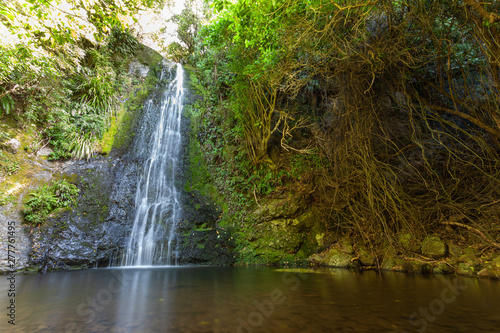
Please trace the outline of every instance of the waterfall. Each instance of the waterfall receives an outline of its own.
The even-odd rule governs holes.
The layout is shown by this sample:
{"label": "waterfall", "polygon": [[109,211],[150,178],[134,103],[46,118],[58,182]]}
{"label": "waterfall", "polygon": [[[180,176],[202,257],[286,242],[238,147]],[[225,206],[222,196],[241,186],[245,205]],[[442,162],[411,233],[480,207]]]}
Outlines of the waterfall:
{"label": "waterfall", "polygon": [[148,100],[145,104],[141,130],[137,135],[134,142],[135,153],[139,159],[145,160],[138,182],[135,198],[135,214],[133,226],[129,241],[122,262],[122,266],[172,265],[172,256],[176,257],[174,250],[176,230],[181,212],[179,201],[179,196],[175,181],[176,172],[178,165],[181,140],[181,115],[183,107],[183,70],[181,64],[163,69],[161,76],[162,81],[168,75],[176,77],[165,88],[159,103],[152,99]]}

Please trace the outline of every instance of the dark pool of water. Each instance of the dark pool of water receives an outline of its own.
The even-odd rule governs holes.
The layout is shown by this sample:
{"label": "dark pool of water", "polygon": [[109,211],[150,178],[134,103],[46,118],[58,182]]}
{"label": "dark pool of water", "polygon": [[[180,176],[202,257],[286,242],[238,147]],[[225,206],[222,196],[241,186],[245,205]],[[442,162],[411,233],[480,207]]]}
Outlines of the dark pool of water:
{"label": "dark pool of water", "polygon": [[[23,276],[18,274],[15,281],[16,297],[8,297],[10,283],[7,276],[0,276],[0,296],[2,312],[0,327],[1,332],[237,332],[483,332],[500,332],[500,283],[496,281],[451,277],[409,276],[397,273],[359,272],[344,270],[324,270],[308,273],[284,271],[263,267],[254,268],[234,267],[167,267],[163,268],[100,269]],[[10,299],[15,299],[15,325],[8,324]]]}

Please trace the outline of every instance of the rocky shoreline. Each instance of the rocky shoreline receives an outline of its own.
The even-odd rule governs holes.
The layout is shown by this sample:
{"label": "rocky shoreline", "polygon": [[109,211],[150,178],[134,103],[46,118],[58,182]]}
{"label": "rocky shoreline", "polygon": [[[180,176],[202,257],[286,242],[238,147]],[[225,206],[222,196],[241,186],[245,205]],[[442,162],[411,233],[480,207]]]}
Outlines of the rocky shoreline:
{"label": "rocky shoreline", "polygon": [[343,238],[328,249],[320,253],[312,255],[307,259],[311,264],[329,267],[359,269],[377,269],[414,274],[454,274],[469,277],[500,279],[500,254],[495,252],[483,253],[473,246],[459,246],[452,242],[446,242],[437,235],[426,236],[422,242],[412,241],[410,233],[401,233],[398,240],[398,250],[393,246],[387,245],[383,248],[371,251],[365,246],[354,243],[350,238]]}

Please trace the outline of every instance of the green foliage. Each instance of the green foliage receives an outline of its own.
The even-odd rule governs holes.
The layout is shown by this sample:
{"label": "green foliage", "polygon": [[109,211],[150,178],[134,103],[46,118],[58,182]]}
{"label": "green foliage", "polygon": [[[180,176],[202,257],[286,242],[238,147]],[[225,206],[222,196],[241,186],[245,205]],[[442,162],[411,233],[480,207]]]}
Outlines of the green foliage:
{"label": "green foliage", "polygon": [[8,115],[14,108],[14,101],[10,95],[9,95],[5,92],[5,88],[1,87],[0,88],[0,96],[2,96],[0,99],[0,110],[3,114],[7,114]]}
{"label": "green foliage", "polygon": [[[313,197],[315,204],[325,203],[330,211],[328,227],[346,227],[373,244],[403,228],[425,232],[442,220],[459,213],[487,229],[497,215],[488,203],[499,200],[498,148],[500,140],[500,47],[500,32],[497,20],[500,6],[497,2],[455,1],[284,1],[214,1],[218,16],[199,29],[191,61],[198,73],[196,87],[201,90],[203,123],[198,139],[214,181],[226,204],[223,220],[241,223],[263,196],[270,196],[291,187]],[[261,143],[260,154],[270,154],[269,158],[255,159],[253,149]],[[307,155],[290,152],[290,147],[309,147]],[[275,130],[268,138],[257,131],[264,128]],[[246,235],[254,227],[243,223],[241,231]],[[240,241],[240,251],[251,246]]]}
{"label": "green foliage", "polygon": [[180,43],[176,42],[172,42],[172,43],[168,45],[167,50],[168,57],[173,61],[179,63],[185,63],[187,58],[189,54],[188,52]]}
{"label": "green foliage", "polygon": [[36,227],[44,223],[47,217],[57,209],[68,207],[75,205],[77,201],[77,197],[79,190],[75,185],[69,183],[64,180],[60,180],[51,183],[43,185],[31,192],[30,191],[29,197],[24,204],[23,215],[25,223],[30,225]]}
{"label": "green foliage", "polygon": [[71,89],[73,92],[73,99],[83,104],[88,104],[97,111],[104,114],[108,112],[112,104],[112,100],[115,92],[115,80],[116,74],[109,61],[106,55],[101,53],[96,50],[89,50],[90,65],[93,67],[79,67],[72,78]]}
{"label": "green foliage", "polygon": [[191,54],[194,50],[194,46],[198,31],[198,24],[199,18],[193,13],[192,9],[188,7],[182,11],[180,15],[174,15],[171,20],[172,21],[177,24],[177,36],[179,40],[183,43],[186,50],[186,53]]}
{"label": "green foliage", "polygon": [[101,138],[107,128],[109,118],[88,104],[80,103],[70,103],[69,107],[69,112],[61,109],[53,112],[48,120],[51,125],[44,133],[51,138],[50,141],[54,148],[54,152],[49,157],[50,160],[61,159],[65,159],[73,156],[79,158],[89,158],[94,154],[97,148],[96,145]]}
{"label": "green foliage", "polygon": [[112,29],[126,25],[126,17],[136,14],[141,7],[151,8],[164,4],[164,0],[148,0],[126,1],[126,2],[111,0],[97,2],[86,0],[82,1],[68,0],[66,8],[62,9],[57,0],[32,0],[25,2],[12,0],[5,3],[0,3],[0,23],[4,24],[12,33],[28,40],[32,43],[51,52],[56,52],[67,44],[76,44],[81,37],[89,38],[99,42],[104,41]]}
{"label": "green foliage", "polygon": [[13,0],[7,4],[0,3],[0,21],[2,38],[8,42],[0,41],[0,117],[7,115],[22,127],[32,123],[37,125],[45,140],[49,141],[54,150],[49,159],[88,158],[99,151],[98,142],[109,125],[113,110],[116,106],[116,97],[123,83],[118,78],[123,70],[126,59],[139,50],[139,43],[125,23],[127,16],[132,15],[142,6],[157,8],[164,0],[152,0],[117,2],[113,0],[103,2],[70,0],[63,11],[56,0],[24,2]]}
{"label": "green foliage", "polygon": [[1,150],[0,151],[0,179],[4,178],[3,177],[11,175],[17,172],[20,168],[19,163],[11,158]]}
{"label": "green foliage", "polygon": [[199,51],[198,45],[203,38],[199,36],[199,29],[203,21],[208,21],[212,14],[212,11],[209,6],[209,1],[204,1],[188,0],[185,4],[186,8],[179,14],[172,17],[170,21],[174,22],[178,26],[176,31],[179,42],[174,42],[167,46],[167,51],[168,57],[174,61],[185,64],[192,64],[193,62],[195,52]]}
{"label": "green foliage", "polygon": [[116,26],[111,29],[111,31],[106,42],[106,48],[110,51],[108,52],[116,53],[121,56],[131,56],[136,53],[139,48],[139,43],[136,37],[132,33],[130,29]]}

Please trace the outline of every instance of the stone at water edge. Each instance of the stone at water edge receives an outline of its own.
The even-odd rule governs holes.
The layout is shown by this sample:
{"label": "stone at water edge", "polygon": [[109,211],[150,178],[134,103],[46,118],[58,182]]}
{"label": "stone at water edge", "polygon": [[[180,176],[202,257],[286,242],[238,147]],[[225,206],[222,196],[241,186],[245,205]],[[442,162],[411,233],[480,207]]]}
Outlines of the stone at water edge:
{"label": "stone at water edge", "polygon": [[448,251],[450,255],[450,256],[459,258],[463,253],[462,248],[459,246],[453,243],[449,243],[448,246]]}
{"label": "stone at water edge", "polygon": [[447,252],[447,246],[445,242],[441,240],[438,236],[427,236],[423,241],[421,245],[421,251],[424,256],[429,257],[436,259],[446,256]]}
{"label": "stone at water edge", "polygon": [[352,262],[351,261],[353,257],[352,255],[345,253],[340,250],[336,248],[333,248],[327,253],[323,259],[322,258],[321,264],[332,267],[344,268],[354,266]]}
{"label": "stone at water edge", "polygon": [[363,246],[359,246],[357,252],[359,259],[363,265],[368,266],[370,266],[376,264],[376,257],[369,251],[364,247]]}
{"label": "stone at water edge", "polygon": [[481,270],[477,273],[477,276],[483,278],[492,278],[499,279],[500,281],[500,255],[487,264],[485,268]]}

